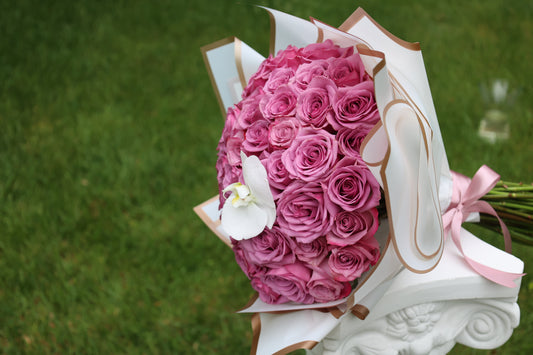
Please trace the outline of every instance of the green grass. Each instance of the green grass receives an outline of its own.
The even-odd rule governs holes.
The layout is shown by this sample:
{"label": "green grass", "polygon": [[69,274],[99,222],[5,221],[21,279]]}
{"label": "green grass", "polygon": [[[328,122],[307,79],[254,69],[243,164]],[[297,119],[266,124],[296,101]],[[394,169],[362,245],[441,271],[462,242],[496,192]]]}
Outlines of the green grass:
{"label": "green grass", "polygon": [[[215,149],[223,123],[199,50],[201,46],[234,34],[266,55],[270,21],[265,13],[246,2],[224,1],[58,1],[0,1],[0,354],[247,354],[251,335],[248,316],[233,313],[245,304],[252,291],[229,251],[192,213],[193,206],[216,194]],[[306,18],[312,16],[338,26],[359,4],[387,29],[408,41],[420,41],[450,163],[454,170],[470,175],[485,163],[509,180],[533,181],[533,112],[532,108],[533,8],[532,1],[393,1],[387,2],[342,0],[325,2],[273,1],[252,1]],[[476,131],[484,110],[478,88],[479,84],[500,76],[522,91],[510,112],[512,139],[493,146],[477,138]],[[522,311],[521,324],[504,348],[489,352],[456,347],[453,354],[523,354],[533,350],[529,337],[533,328],[533,281],[528,274],[524,278],[519,300]],[[515,254],[526,261],[527,273],[533,250],[515,244]]]}

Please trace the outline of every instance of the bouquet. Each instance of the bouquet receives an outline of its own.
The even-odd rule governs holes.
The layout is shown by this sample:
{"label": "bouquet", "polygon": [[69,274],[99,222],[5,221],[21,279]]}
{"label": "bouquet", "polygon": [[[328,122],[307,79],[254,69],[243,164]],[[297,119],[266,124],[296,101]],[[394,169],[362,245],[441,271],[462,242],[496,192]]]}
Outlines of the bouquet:
{"label": "bouquet", "polygon": [[222,227],[230,235],[237,261],[264,302],[274,304],[292,301],[306,304],[334,301],[347,296],[352,289],[351,284],[378,261],[379,245],[374,236],[378,226],[378,206],[381,194],[379,184],[360,157],[359,150],[362,141],[379,119],[372,81],[366,72],[360,56],[351,47],[341,48],[328,40],[301,48],[291,46],[263,62],[244,90],[242,101],[228,110],[225,127],[218,147],[219,155],[217,166],[222,212]]}
{"label": "bouquet", "polygon": [[363,320],[401,271],[406,269],[415,274],[425,274],[436,268],[444,252],[445,236],[449,235],[471,269],[500,287],[517,287],[524,266],[508,253],[498,257],[514,267],[512,272],[492,266],[490,251],[486,256],[470,255],[462,248],[462,239],[476,238],[461,227],[462,222],[479,219],[479,211],[491,215],[504,231],[506,246],[510,251],[510,240],[504,224],[491,206],[480,199],[496,185],[500,176],[483,166],[472,180],[450,171],[418,44],[402,41],[382,28],[361,9],[356,10],[338,29],[313,19],[309,22],[268,8],[276,29],[272,54],[266,59],[236,38],[219,41],[202,49],[221,108],[227,117],[218,147],[217,172],[219,195],[195,208],[196,212],[233,251],[237,262],[258,294],[243,311],[255,313],[253,352],[267,353],[312,347],[331,331],[346,314],[353,314]]}

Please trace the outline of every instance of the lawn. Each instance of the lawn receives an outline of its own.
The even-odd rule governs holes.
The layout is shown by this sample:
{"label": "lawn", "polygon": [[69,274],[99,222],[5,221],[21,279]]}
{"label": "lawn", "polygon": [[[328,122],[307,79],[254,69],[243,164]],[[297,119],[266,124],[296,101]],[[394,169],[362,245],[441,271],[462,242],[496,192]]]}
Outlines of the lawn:
{"label": "lawn", "polygon": [[[233,34],[267,55],[270,20],[265,12],[251,3],[272,7],[306,18],[311,16],[337,26],[360,5],[388,30],[407,41],[420,41],[450,164],[453,169],[470,176],[485,163],[509,180],[533,181],[533,92],[530,84],[533,80],[533,1],[446,1],[287,1],[174,0],[148,1],[23,1],[0,1],[0,354],[246,354],[251,341],[250,317],[233,313],[246,303],[252,292],[231,251],[212,234],[193,213],[192,207],[216,194],[215,149],[224,123],[200,53],[200,47]],[[509,112],[512,139],[495,144],[484,142],[476,134],[486,108],[478,87],[496,78],[506,79],[519,93]],[[486,352],[456,346],[452,354],[524,354],[533,351],[530,335],[533,330],[533,280],[529,274],[524,277],[519,299],[522,312],[521,322],[510,341],[500,349]],[[533,248],[514,243],[515,254],[526,262],[526,272],[532,272]],[[489,240],[501,247],[501,240],[490,235]]]}

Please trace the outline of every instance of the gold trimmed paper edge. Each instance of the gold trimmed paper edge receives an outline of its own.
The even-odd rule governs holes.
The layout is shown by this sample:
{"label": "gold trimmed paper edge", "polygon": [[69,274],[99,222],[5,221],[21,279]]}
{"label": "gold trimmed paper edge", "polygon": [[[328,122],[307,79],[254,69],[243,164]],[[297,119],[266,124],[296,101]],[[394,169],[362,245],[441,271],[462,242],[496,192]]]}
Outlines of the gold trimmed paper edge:
{"label": "gold trimmed paper edge", "polygon": [[[412,107],[419,121],[422,119],[426,122],[430,131],[430,137],[433,137],[433,131],[427,119],[395,77],[388,71],[391,82],[391,86],[402,94],[402,99],[395,99],[387,104],[384,110],[384,115],[392,103],[399,102],[403,102]],[[439,264],[442,257],[442,252],[437,261],[432,267],[422,270],[415,269],[408,264],[399,252],[394,230],[394,226],[390,224],[389,236],[395,251],[402,265],[412,272],[419,274],[424,274],[430,272]],[[386,61],[385,54],[380,51],[368,49],[363,46],[355,46],[360,54],[377,57],[381,59],[373,69],[373,78],[382,70],[386,68]],[[376,164],[370,166],[377,166],[381,165],[380,174],[383,184],[383,189],[387,198],[389,195],[388,183],[385,175],[385,171],[390,155],[390,146],[389,144],[382,160]],[[363,151],[369,141],[376,133],[380,127],[378,122],[364,139],[361,145],[361,151]],[[358,8],[350,17],[357,15],[354,24],[366,15],[377,25],[380,27],[362,8]],[[385,198],[387,215],[391,215],[389,203],[389,199]],[[444,238],[441,238],[441,242],[439,250],[442,250]],[[428,143],[424,135],[424,140],[427,151]],[[415,241],[415,247],[419,250],[418,246]],[[383,127],[385,122],[381,121]],[[438,250],[434,255],[439,254]]]}
{"label": "gold trimmed paper edge", "polygon": [[353,315],[362,320],[365,320],[367,316],[368,316],[370,312],[368,308],[366,306],[359,304],[357,304],[352,307],[351,312]]}
{"label": "gold trimmed paper edge", "polygon": [[226,116],[226,110],[223,104],[222,98],[219,90],[213,73],[207,57],[207,52],[231,43],[235,42],[236,38],[235,36],[231,36],[201,47],[200,50],[201,50],[205,65],[214,91],[222,113],[224,120]]}
{"label": "gold trimmed paper edge", "polygon": [[269,53],[274,56],[275,55],[276,35],[276,23],[275,18],[272,12],[270,12],[268,8],[267,8],[262,7],[268,12],[270,20],[270,34],[269,49]]}
{"label": "gold trimmed paper edge", "polygon": [[[258,346],[259,338],[261,331],[261,324],[260,313],[256,313],[252,315],[251,324],[252,322],[253,338],[252,343],[250,351],[250,355],[256,355]],[[314,348],[319,342],[312,340],[306,340],[291,345],[280,350],[274,353],[273,355],[285,355],[293,351],[304,349],[310,350]]]}
{"label": "gold trimmed paper edge", "polygon": [[232,247],[230,240],[228,239],[218,231],[217,227],[220,226],[220,220],[214,221],[207,215],[203,208],[208,205],[219,199],[219,196],[217,195],[202,203],[194,207],[193,210],[217,237],[219,237],[227,246]]}
{"label": "gold trimmed paper edge", "polygon": [[241,85],[244,91],[245,87],[246,89],[247,84],[242,63],[242,41],[239,39],[235,37],[234,42],[234,50],[235,62]]}
{"label": "gold trimmed paper edge", "polygon": [[387,30],[370,16],[363,8],[359,7],[341,24],[338,29],[342,31],[347,32],[357,24],[361,19],[366,18],[372,22],[380,31],[396,43],[401,46],[409,50],[416,51],[421,51],[420,42],[409,42],[402,39],[396,36]]}
{"label": "gold trimmed paper edge", "polygon": [[[416,274],[424,274],[429,272],[436,268],[440,261],[443,255],[442,250],[439,257],[432,267],[423,270],[419,270],[415,269],[408,264],[404,259],[399,251],[395,234],[394,227],[392,223],[389,224],[390,227],[389,232],[395,252],[398,258],[405,268]],[[383,183],[383,189],[387,197],[389,196],[389,190],[388,186],[389,182],[386,177],[385,172],[390,156],[391,152],[391,148],[389,143],[386,151],[380,171],[381,178]],[[386,198],[385,201],[387,212],[387,216],[391,216],[390,198]],[[388,109],[395,101],[406,102],[405,100],[393,100],[387,104],[387,105],[384,109],[384,117]],[[444,236],[441,240],[441,243],[439,247],[439,251],[443,249]],[[383,126],[386,126],[385,122]]]}
{"label": "gold trimmed paper edge", "polygon": [[274,355],[285,355],[291,352],[302,349],[310,350],[314,348],[319,342],[311,340],[307,340],[305,341],[299,342],[285,348],[273,354]]}

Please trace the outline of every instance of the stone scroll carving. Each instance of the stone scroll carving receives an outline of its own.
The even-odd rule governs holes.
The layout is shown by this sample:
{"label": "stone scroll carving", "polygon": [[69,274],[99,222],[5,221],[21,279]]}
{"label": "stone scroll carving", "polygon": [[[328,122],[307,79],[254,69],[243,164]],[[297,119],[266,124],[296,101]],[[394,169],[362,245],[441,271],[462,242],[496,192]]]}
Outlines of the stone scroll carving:
{"label": "stone scroll carving", "polygon": [[[509,288],[490,282],[468,268],[462,257],[452,243],[447,243],[441,262],[434,270],[426,274],[417,274],[404,270],[396,276],[392,285],[363,321],[351,313],[346,314],[336,328],[313,349],[308,351],[308,355],[439,355],[448,353],[457,343],[477,349],[492,349],[500,347],[508,340],[519,323],[520,311],[517,302],[519,287]],[[498,251],[497,260],[504,260],[510,271],[519,272],[523,269],[523,262],[509,254]],[[474,241],[477,248],[486,244],[477,238]]]}
{"label": "stone scroll carving", "polygon": [[434,355],[447,354],[457,342],[476,349],[492,349],[501,346],[508,340],[519,321],[519,308],[515,300],[458,300],[419,304],[407,307],[370,321],[362,321],[354,316],[349,316],[317,346],[309,354],[338,355],[425,355],[429,354]]}

